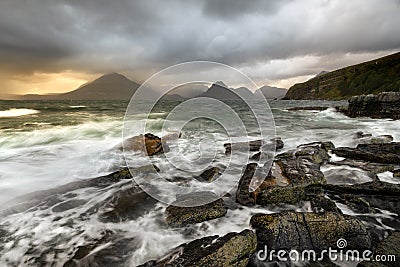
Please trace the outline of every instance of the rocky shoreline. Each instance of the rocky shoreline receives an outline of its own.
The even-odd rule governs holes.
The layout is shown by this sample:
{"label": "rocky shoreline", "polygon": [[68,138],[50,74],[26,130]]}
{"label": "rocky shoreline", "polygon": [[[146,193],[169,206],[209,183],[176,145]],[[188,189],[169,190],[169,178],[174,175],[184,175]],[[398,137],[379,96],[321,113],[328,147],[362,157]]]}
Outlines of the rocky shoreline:
{"label": "rocky shoreline", "polygon": [[[288,251],[294,249],[299,251],[312,249],[319,253],[324,249],[337,248],[337,240],[346,239],[348,249],[361,251],[370,250],[380,254],[384,251],[393,251],[392,247],[398,246],[398,232],[400,228],[400,185],[381,181],[376,174],[390,170],[394,179],[398,176],[400,168],[400,143],[392,141],[390,136],[375,137],[362,133],[355,133],[356,137],[363,141],[356,147],[337,147],[331,142],[318,142],[300,145],[295,149],[279,153],[285,143],[279,138],[268,141],[266,146],[273,146],[278,152],[268,174],[258,173],[258,162],[251,162],[246,166],[235,192],[203,206],[195,206],[198,198],[215,197],[212,192],[206,192],[177,196],[177,200],[165,209],[165,227],[177,229],[190,229],[191,226],[218,218],[222,220],[230,210],[239,210],[245,207],[255,207],[259,211],[265,208],[265,213],[254,213],[249,219],[248,229],[219,236],[206,236],[177,246],[165,255],[147,262],[140,266],[262,266],[263,262],[257,258],[257,252],[267,246],[271,249]],[[125,168],[106,176],[75,182],[53,189],[31,193],[13,201],[14,205],[0,212],[2,217],[18,214],[26,211],[50,207],[54,213],[72,210],[86,203],[86,200],[64,199],[73,190],[89,188],[115,188],[112,194],[78,216],[83,220],[96,214],[98,220],[107,223],[114,223],[133,220],[141,216],[148,210],[154,207],[158,203],[133,182],[132,175],[150,175],[159,169],[155,166],[144,166],[129,170]],[[125,237],[122,233],[103,232],[99,239],[76,246],[64,266],[123,266],[128,254],[122,251],[135,249],[135,238]],[[322,170],[328,166],[351,167],[368,174],[369,180],[363,183],[354,183],[348,176],[346,183],[336,183]],[[129,139],[132,148],[156,156],[168,151],[163,139],[150,134]],[[258,161],[262,152],[261,140],[248,143],[225,144],[226,154],[231,153],[231,147],[243,148],[247,147]],[[213,182],[223,170],[214,166],[201,174],[199,181],[206,183]],[[250,188],[250,181],[255,174],[262,178],[261,186],[253,192]],[[389,212],[393,215],[379,220],[369,214],[380,214]],[[7,243],[10,233],[2,232],[0,242]],[[41,257],[32,258],[38,266],[47,261]],[[138,146],[138,138],[146,141],[145,146]],[[285,207],[277,212],[269,213],[275,207]],[[351,211],[351,215],[343,213],[343,206]],[[391,229],[375,226],[383,223]],[[275,258],[267,261],[271,263],[280,261]],[[301,206],[309,208],[301,210]]]}

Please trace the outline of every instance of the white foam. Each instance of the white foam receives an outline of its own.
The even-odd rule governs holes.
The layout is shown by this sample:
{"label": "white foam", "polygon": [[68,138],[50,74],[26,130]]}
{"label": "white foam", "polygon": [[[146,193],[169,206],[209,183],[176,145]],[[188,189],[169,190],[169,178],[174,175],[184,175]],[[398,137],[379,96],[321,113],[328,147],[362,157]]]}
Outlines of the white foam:
{"label": "white foam", "polygon": [[400,178],[396,177],[394,177],[392,172],[386,171],[388,172],[385,172],[377,174],[378,177],[380,181],[396,184],[400,184]]}
{"label": "white foam", "polygon": [[0,118],[15,117],[30,115],[40,113],[40,111],[32,109],[20,108],[13,108],[8,110],[2,111],[0,111]]}

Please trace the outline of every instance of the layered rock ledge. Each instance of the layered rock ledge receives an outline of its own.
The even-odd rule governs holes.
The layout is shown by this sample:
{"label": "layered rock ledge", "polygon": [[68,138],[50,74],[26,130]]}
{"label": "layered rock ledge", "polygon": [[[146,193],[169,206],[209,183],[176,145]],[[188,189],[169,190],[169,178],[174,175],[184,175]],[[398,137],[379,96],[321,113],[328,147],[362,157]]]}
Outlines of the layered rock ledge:
{"label": "layered rock ledge", "polygon": [[353,117],[360,117],[383,118],[400,119],[400,92],[386,92],[376,95],[362,95],[353,97],[348,100],[349,106],[346,112],[348,116]]}

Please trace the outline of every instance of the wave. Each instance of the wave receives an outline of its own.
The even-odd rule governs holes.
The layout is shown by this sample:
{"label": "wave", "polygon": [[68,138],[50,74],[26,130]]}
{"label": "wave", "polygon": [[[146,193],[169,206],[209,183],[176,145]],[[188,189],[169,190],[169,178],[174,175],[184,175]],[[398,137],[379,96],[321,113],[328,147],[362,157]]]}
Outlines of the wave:
{"label": "wave", "polygon": [[76,106],[73,105],[71,106],[69,106],[69,108],[76,109],[87,108],[87,106],[81,105],[74,105]]}
{"label": "wave", "polygon": [[15,117],[30,115],[40,113],[40,111],[32,109],[20,108],[13,108],[8,110],[2,111],[0,111],[0,118]]}

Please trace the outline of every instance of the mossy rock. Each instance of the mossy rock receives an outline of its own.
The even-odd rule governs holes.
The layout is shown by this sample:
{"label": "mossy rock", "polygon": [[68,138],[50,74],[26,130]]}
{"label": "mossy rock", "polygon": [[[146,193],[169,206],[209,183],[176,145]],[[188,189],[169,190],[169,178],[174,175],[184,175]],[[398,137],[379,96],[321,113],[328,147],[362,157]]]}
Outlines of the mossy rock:
{"label": "mossy rock", "polygon": [[279,249],[290,250],[295,249],[299,251],[301,250],[312,249],[319,252],[330,247],[334,249],[337,248],[337,240],[343,238],[347,241],[347,245],[346,249],[351,249],[360,250],[371,249],[371,238],[366,228],[362,222],[353,217],[332,212],[319,213],[305,212],[284,212],[272,214],[256,214],[251,219],[250,224],[256,231],[258,242],[262,248],[265,244],[271,249]]}
{"label": "mossy rock", "polygon": [[[198,223],[222,217],[227,213],[227,208],[223,200],[219,198],[214,194],[210,192],[199,192],[184,195],[178,197],[176,201],[166,208],[166,222],[169,226],[176,227],[182,227],[186,225]],[[197,206],[200,201],[199,199],[203,200],[209,198],[210,200],[217,199],[205,205]]]}
{"label": "mossy rock", "polygon": [[245,230],[239,233],[229,233],[226,235],[221,237],[217,236],[210,236],[195,240],[186,244],[183,244],[173,250],[159,260],[150,261],[140,266],[143,267],[197,267],[246,267],[250,258],[256,250],[257,242],[256,236],[252,230]]}

